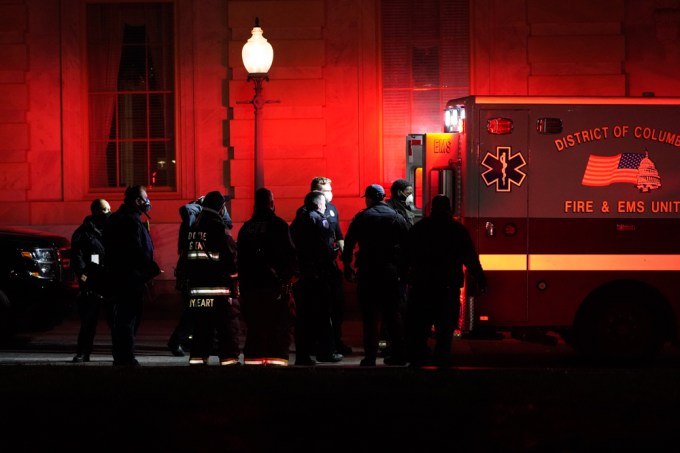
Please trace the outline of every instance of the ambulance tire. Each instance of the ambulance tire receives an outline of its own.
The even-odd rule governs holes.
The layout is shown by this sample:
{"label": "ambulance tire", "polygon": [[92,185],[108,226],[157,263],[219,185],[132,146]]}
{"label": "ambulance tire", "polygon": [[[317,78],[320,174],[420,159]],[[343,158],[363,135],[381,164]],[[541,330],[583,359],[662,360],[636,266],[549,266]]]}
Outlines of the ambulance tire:
{"label": "ambulance tire", "polygon": [[574,324],[573,339],[574,347],[587,358],[601,364],[614,363],[612,364],[643,362],[653,359],[661,349],[667,336],[667,329],[663,321],[661,305],[652,293],[634,285],[625,285],[602,288],[591,295],[578,312]]}

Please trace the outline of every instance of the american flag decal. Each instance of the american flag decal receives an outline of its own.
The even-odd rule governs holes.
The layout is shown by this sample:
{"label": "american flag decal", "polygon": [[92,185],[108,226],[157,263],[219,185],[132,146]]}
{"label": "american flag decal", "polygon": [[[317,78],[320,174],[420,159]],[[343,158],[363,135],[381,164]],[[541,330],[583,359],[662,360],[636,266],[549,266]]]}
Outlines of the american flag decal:
{"label": "american flag decal", "polygon": [[590,155],[582,180],[582,185],[587,186],[605,186],[617,183],[625,183],[636,184],[640,164],[645,155],[641,153],[622,153],[614,156],[602,156]]}

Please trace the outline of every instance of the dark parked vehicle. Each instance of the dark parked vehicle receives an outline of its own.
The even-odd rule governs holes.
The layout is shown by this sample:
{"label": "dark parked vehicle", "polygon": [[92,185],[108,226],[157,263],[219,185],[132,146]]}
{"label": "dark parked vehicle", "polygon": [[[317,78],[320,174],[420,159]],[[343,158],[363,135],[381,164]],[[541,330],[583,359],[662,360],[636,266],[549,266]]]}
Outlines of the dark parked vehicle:
{"label": "dark parked vehicle", "polygon": [[20,332],[34,329],[38,330],[50,327],[61,321],[71,308],[77,289],[76,281],[70,268],[70,241],[65,237],[31,229],[0,227],[0,337],[6,338]]}

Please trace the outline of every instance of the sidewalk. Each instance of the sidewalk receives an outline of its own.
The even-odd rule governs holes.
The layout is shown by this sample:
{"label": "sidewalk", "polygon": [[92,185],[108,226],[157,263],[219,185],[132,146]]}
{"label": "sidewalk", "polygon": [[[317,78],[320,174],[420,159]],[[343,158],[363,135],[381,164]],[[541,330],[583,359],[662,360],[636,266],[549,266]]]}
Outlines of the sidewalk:
{"label": "sidewalk", "polygon": [[[112,361],[109,329],[104,322],[100,322],[90,363],[72,365],[71,360],[75,352],[80,322],[72,317],[50,331],[19,336],[17,340],[0,348],[0,365],[11,364],[41,365],[50,364],[54,365],[97,366],[111,365]],[[136,354],[141,366],[188,366],[188,354],[183,357],[174,357],[167,348],[167,342],[176,324],[176,320],[166,319],[143,319],[136,340]],[[352,347],[353,353],[337,363],[318,363],[316,367],[358,367],[363,355],[361,344],[361,321],[352,319],[346,322],[344,326],[346,343]],[[294,341],[291,341],[291,354],[289,360],[290,365],[295,363]],[[211,355],[209,365],[218,365],[218,358]],[[380,358],[376,366],[384,366]],[[244,337],[241,336],[241,347],[244,343]]]}

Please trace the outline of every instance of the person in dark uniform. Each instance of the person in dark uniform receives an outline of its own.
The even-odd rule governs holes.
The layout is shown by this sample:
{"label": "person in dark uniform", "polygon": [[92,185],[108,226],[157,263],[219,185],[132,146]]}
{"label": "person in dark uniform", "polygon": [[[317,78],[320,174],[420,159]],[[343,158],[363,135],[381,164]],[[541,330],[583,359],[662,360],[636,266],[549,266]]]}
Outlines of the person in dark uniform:
{"label": "person in dark uniform", "polygon": [[135,357],[135,337],[140,324],[144,302],[149,299],[149,284],[153,278],[160,274],[160,268],[154,260],[154,248],[147,224],[141,220],[141,214],[148,216],[151,206],[145,187],[140,184],[126,188],[123,204],[110,216],[105,225],[103,235],[103,242],[105,250],[107,274],[112,295],[113,307],[112,346],[114,366],[140,366]]}
{"label": "person in dark uniform", "polygon": [[[430,215],[416,223],[409,231],[407,243],[407,257],[410,267],[411,291],[407,313],[408,335],[410,361],[412,366],[431,365],[442,367],[448,366],[450,356],[454,331],[458,324],[460,305],[460,290],[464,283],[464,267],[475,280],[479,292],[484,292],[486,285],[486,278],[470,235],[466,228],[452,217],[450,198],[444,195],[438,195],[433,198]],[[427,345],[433,324],[435,328],[435,344],[434,353],[431,357]]]}
{"label": "person in dark uniform", "polygon": [[107,300],[103,286],[104,245],[102,243],[102,234],[105,223],[111,211],[110,204],[104,199],[95,199],[90,206],[91,214],[86,217],[83,222],[74,232],[71,239],[71,266],[77,278],[80,290],[77,303],[81,324],[78,336],[76,353],[72,362],[89,362],[101,309],[105,309],[107,321],[111,327],[111,313],[109,301]]}
{"label": "person in dark uniform", "polygon": [[[337,354],[347,355],[352,353],[352,348],[344,342],[342,332],[342,327],[344,319],[345,296],[342,273],[338,266],[335,278],[330,282],[333,283],[331,290],[331,318],[333,326],[334,341]],[[333,195],[331,179],[323,176],[317,176],[312,179],[310,190],[322,192],[326,198],[326,210],[325,215],[334,234],[334,248],[336,253],[341,253],[344,248],[344,236],[340,224],[340,217],[337,207],[332,203]],[[298,210],[298,213],[305,209],[304,203]]]}
{"label": "person in dark uniform", "polygon": [[237,243],[238,249],[238,277],[242,310],[247,329],[244,350],[244,364],[249,365],[288,365],[290,340],[290,293],[291,281],[297,270],[296,253],[290,236],[288,223],[275,214],[275,204],[272,192],[264,187],[255,191],[254,210],[250,219],[245,222],[239,231]]}
{"label": "person in dark uniform", "polygon": [[415,214],[412,209],[414,190],[411,183],[404,179],[397,179],[392,183],[390,190],[390,197],[386,202],[387,204],[404,217],[407,222],[409,228],[415,223]]}
{"label": "person in dark uniform", "polygon": [[235,278],[237,271],[236,261],[237,257],[236,243],[228,232],[224,217],[226,199],[219,191],[213,191],[206,194],[201,212],[195,222],[190,228],[186,238],[184,248],[187,252],[186,270],[187,274],[188,310],[193,311],[194,326],[190,351],[189,365],[207,365],[217,335],[217,352],[221,366],[240,365],[239,359],[240,349],[238,337],[240,326],[239,320],[240,310],[236,292]]}
{"label": "person in dark uniform", "polygon": [[[386,200],[386,204],[391,207],[402,216],[406,220],[408,228],[412,227],[415,221],[415,214],[412,210],[414,189],[411,183],[404,179],[397,179],[392,184],[390,190],[390,198]],[[391,341],[390,334],[385,325],[382,325],[381,332],[381,343],[385,345],[381,353],[386,356],[391,355],[390,348]],[[400,307],[400,311],[403,317],[406,310],[406,303],[408,291],[408,283],[404,277],[400,283],[401,294]]]}
{"label": "person in dark uniform", "polygon": [[[190,228],[195,222],[202,209],[205,196],[202,196],[197,199],[180,207],[179,212],[181,220],[178,237],[178,259],[175,273],[177,290],[182,293],[182,313],[179,320],[168,341],[168,348],[174,356],[183,357],[185,354],[183,346],[188,344],[192,334],[194,325],[193,316],[194,311],[188,309],[187,299],[186,252],[184,249],[186,242],[186,238]],[[223,220],[229,231],[233,228],[233,222],[225,206]],[[225,201],[230,199],[225,195]]]}
{"label": "person in dark uniform", "polygon": [[[381,321],[386,324],[391,337],[391,356],[385,357],[384,363],[388,365],[406,365],[403,323],[399,310],[400,296],[400,277],[403,273],[403,247],[407,232],[407,224],[403,217],[384,202],[385,192],[382,186],[373,183],[366,188],[364,193],[366,208],[355,215],[349,225],[345,239],[345,248],[341,256],[344,266],[345,278],[353,282],[356,276],[358,301],[363,315],[363,339],[365,356],[359,363],[363,366],[375,366],[378,349],[380,327]],[[356,274],[352,266],[353,260],[357,268]],[[358,251],[355,258],[354,250],[358,245]]]}
{"label": "person in dark uniform", "polygon": [[334,247],[335,237],[325,213],[326,209],[326,198],[322,192],[312,191],[305,196],[304,204],[305,210],[299,211],[291,225],[291,234],[298,253],[298,260],[300,268],[300,279],[295,284],[293,290],[296,303],[296,365],[313,365],[312,353],[318,362],[340,362],[344,357],[336,352],[331,317],[332,295],[338,270]]}

